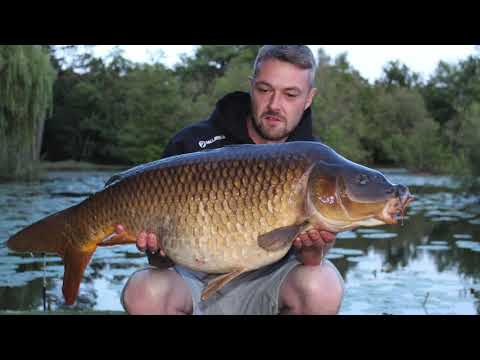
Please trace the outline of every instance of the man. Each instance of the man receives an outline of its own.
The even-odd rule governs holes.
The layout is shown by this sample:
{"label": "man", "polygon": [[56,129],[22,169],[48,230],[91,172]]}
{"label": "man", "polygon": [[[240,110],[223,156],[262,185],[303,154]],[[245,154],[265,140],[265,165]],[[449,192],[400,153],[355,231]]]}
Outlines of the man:
{"label": "man", "polygon": [[[161,239],[156,239],[155,235],[142,232],[137,239],[137,247],[142,251],[147,251],[150,264],[155,266],[135,272],[128,281],[122,295],[122,303],[127,312],[135,314],[338,314],[343,294],[343,280],[333,265],[327,260],[322,260],[326,252],[334,243],[335,235],[318,229],[301,234],[294,242],[292,250],[281,260],[276,263],[245,274],[234,280],[207,301],[200,301],[200,293],[211,276],[178,266],[171,267],[161,246]],[[209,119],[184,129],[173,138],[165,149],[164,157],[221,147],[226,145],[247,143],[262,144],[279,143],[287,141],[315,141],[312,132],[311,105],[316,92],[314,86],[315,60],[308,47],[295,45],[263,46],[257,56],[251,81],[250,94],[237,92],[228,95],[221,99]],[[120,224],[118,231],[123,231]]]}

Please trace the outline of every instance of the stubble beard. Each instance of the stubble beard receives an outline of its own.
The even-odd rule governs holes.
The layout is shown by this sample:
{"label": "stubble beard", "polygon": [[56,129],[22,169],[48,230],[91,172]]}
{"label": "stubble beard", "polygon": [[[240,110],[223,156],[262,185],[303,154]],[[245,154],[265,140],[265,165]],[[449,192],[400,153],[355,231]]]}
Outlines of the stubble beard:
{"label": "stubble beard", "polygon": [[277,135],[268,132],[268,130],[263,127],[261,122],[257,120],[255,116],[252,113],[251,118],[251,122],[254,129],[257,133],[259,135],[264,139],[268,141],[278,141],[282,140],[286,138],[290,135],[290,133],[286,127]]}

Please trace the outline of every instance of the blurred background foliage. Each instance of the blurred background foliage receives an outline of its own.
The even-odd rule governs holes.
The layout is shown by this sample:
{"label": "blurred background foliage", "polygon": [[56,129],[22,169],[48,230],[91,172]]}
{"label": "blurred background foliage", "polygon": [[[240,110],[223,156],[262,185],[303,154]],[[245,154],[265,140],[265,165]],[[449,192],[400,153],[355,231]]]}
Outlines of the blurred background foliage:
{"label": "blurred background foliage", "polygon": [[[260,45],[200,45],[192,56],[185,56],[172,68],[165,67],[160,60],[148,63],[135,63],[126,59],[121,49],[115,48],[105,59],[92,56],[91,46],[15,45],[0,45],[0,162],[1,178],[18,178],[29,172],[24,164],[34,164],[36,160],[58,161],[70,159],[101,164],[119,164],[128,166],[159,159],[168,141],[178,130],[209,115],[218,100],[227,93],[238,90],[247,91],[253,63]],[[315,80],[319,91],[312,106],[315,136],[348,158],[367,165],[389,167],[403,167],[412,171],[454,174],[477,180],[480,170],[480,51],[457,63],[440,62],[430,78],[425,80],[398,61],[386,63],[381,78],[370,84],[349,62],[347,54],[342,54],[333,59],[320,48],[318,55],[318,67]]]}

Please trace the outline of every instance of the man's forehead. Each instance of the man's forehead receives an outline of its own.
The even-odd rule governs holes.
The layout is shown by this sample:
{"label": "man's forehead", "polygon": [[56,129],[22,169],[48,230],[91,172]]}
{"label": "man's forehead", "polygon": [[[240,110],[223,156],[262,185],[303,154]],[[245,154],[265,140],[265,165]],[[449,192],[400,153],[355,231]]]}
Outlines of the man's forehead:
{"label": "man's forehead", "polygon": [[309,69],[303,69],[293,64],[275,59],[267,59],[260,64],[255,79],[256,83],[264,83],[271,86],[283,88],[296,88],[301,89],[309,87]]}
{"label": "man's forehead", "polygon": [[[284,90],[293,90],[300,91],[303,89],[299,86],[295,85],[287,85],[282,87],[280,87]],[[260,80],[256,79],[258,80],[255,80],[256,85],[264,85],[270,87],[276,87],[275,85],[268,82],[269,81],[264,81]]]}

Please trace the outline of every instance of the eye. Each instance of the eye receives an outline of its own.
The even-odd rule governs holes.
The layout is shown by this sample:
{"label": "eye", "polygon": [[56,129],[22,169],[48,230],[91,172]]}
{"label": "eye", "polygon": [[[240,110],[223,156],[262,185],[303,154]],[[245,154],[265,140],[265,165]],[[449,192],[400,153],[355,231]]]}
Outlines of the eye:
{"label": "eye", "polygon": [[294,98],[298,96],[297,94],[287,93],[287,95],[286,93],[287,97],[292,98]]}
{"label": "eye", "polygon": [[361,185],[365,185],[369,183],[370,180],[368,176],[369,175],[361,174],[357,176],[356,180],[357,184]]}
{"label": "eye", "polygon": [[257,91],[264,93],[268,92],[270,90],[267,88],[261,87],[257,87]]}

